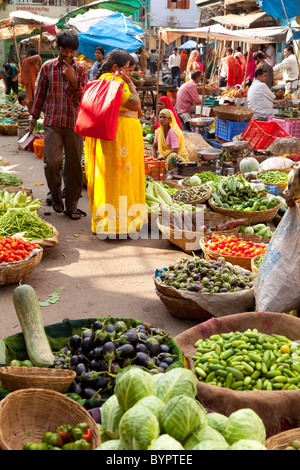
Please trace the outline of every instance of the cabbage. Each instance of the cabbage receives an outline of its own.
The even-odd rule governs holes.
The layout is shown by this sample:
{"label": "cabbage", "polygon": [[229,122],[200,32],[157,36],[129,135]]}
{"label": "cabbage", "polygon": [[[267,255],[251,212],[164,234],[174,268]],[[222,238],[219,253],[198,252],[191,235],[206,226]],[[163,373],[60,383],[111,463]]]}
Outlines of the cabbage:
{"label": "cabbage", "polygon": [[124,448],[120,440],[114,439],[112,440],[110,440],[103,443],[99,446],[96,447],[95,450],[124,450]]}
{"label": "cabbage", "polygon": [[206,412],[200,403],[194,399],[184,395],[170,398],[161,412],[160,421],[164,431],[179,441],[182,442],[202,426],[206,421]]}
{"label": "cabbage", "polygon": [[115,387],[114,391],[120,405],[122,409],[126,411],[134,405],[141,399],[147,396],[152,395],[156,395],[155,385],[150,374],[142,369],[137,367],[131,367],[117,374]]}
{"label": "cabbage", "polygon": [[112,439],[118,439],[119,435],[118,430],[119,423],[121,418],[124,413],[124,411],[120,406],[116,395],[113,395],[107,399],[100,409],[101,413],[101,422],[108,436]]}
{"label": "cabbage", "polygon": [[255,440],[246,439],[242,439],[231,445],[230,450],[267,450],[267,449],[264,445],[259,442]]}
{"label": "cabbage", "polygon": [[228,420],[228,417],[220,413],[214,412],[212,413],[208,413],[207,416],[207,421],[209,426],[210,426],[217,431],[222,434],[224,430]]}
{"label": "cabbage", "polygon": [[161,412],[165,405],[165,403],[156,396],[149,396],[141,399],[138,403],[138,405],[144,406],[154,414],[157,418],[159,421]]}
{"label": "cabbage", "polygon": [[266,432],[264,424],[260,417],[251,409],[245,408],[232,413],[229,417],[228,421],[223,434],[228,443],[231,444],[242,439],[246,439],[255,440],[263,444],[264,444],[266,437]]}
{"label": "cabbage", "polygon": [[171,436],[167,434],[162,434],[162,435],[151,443],[147,450],[179,450],[183,451],[184,449],[181,443],[179,442]]}
{"label": "cabbage", "polygon": [[188,181],[189,184],[195,185],[199,185],[201,184],[201,180],[200,179],[197,175],[194,175],[190,177]]}
{"label": "cabbage", "polygon": [[196,377],[192,371],[188,369],[182,368],[174,368],[162,374],[158,378],[156,382],[156,394],[162,401],[166,402],[170,399],[176,396],[184,395],[188,397],[195,398],[197,393],[197,381]]}
{"label": "cabbage", "polygon": [[229,445],[228,444],[223,436],[217,431],[208,425],[205,425],[204,427],[195,433],[188,439],[184,442],[184,449],[187,450],[193,450],[196,446],[198,444],[203,441],[213,441],[216,445],[216,443],[225,444]]}
{"label": "cabbage", "polygon": [[126,450],[146,450],[153,440],[158,438],[160,434],[160,428],[158,420],[154,414],[144,406],[137,404],[124,413],[119,424],[119,433],[121,442],[125,449]]}
{"label": "cabbage", "polygon": [[224,442],[216,442],[212,440],[206,440],[198,443],[193,449],[194,450],[230,450],[228,443]]}

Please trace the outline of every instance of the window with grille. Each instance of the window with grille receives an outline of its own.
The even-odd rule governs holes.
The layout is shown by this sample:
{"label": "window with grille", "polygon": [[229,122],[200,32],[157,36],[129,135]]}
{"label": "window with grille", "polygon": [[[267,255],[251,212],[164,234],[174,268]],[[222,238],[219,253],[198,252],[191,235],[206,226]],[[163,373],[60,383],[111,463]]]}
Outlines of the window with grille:
{"label": "window with grille", "polygon": [[189,9],[190,7],[190,0],[180,0],[174,1],[168,0],[168,3],[167,8],[172,9]]}

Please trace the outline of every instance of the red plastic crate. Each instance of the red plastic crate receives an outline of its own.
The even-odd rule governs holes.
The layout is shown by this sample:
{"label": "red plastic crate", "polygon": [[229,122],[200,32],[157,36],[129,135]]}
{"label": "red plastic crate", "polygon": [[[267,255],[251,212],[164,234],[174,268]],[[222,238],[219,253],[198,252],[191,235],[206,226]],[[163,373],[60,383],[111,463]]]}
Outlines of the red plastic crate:
{"label": "red plastic crate", "polygon": [[300,139],[300,119],[281,118],[277,117],[269,117],[268,119],[269,123],[270,121],[277,122],[284,130],[290,134],[290,136],[295,137]]}
{"label": "red plastic crate", "polygon": [[257,121],[252,119],[244,131],[241,136],[243,140],[246,140],[250,146],[254,149],[266,149],[273,143],[276,138],[287,138],[292,136],[280,126],[277,122],[273,121],[269,122]]}
{"label": "red plastic crate", "polygon": [[164,181],[165,179],[165,161],[163,160],[154,162],[156,161],[145,162],[145,175],[153,178],[153,180],[158,181]]}

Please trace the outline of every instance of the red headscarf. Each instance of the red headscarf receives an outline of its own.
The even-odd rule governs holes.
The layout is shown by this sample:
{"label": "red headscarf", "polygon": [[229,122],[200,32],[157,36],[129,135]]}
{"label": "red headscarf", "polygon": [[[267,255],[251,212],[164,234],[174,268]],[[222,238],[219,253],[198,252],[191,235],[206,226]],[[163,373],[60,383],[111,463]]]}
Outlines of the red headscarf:
{"label": "red headscarf", "polygon": [[235,58],[234,59],[233,55],[230,55],[226,57],[228,68],[227,86],[234,86],[238,84],[242,84],[243,82],[243,77],[244,79],[242,68]]}
{"label": "red headscarf", "polygon": [[[178,116],[175,110],[173,105],[168,97],[164,96],[162,96],[159,98],[159,102],[164,103],[169,110],[173,113],[177,123],[181,130],[182,130],[182,125]],[[155,127],[155,129],[158,129],[160,126],[159,122],[158,122]]]}

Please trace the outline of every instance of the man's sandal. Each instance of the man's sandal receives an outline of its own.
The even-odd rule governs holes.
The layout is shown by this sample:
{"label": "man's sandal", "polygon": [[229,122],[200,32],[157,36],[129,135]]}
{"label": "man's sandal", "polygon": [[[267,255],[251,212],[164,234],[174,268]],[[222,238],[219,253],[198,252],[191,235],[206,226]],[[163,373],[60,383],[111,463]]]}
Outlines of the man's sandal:
{"label": "man's sandal", "polygon": [[82,216],[86,216],[87,214],[83,211],[79,209],[77,209],[73,211],[69,211],[65,210],[64,213],[67,216],[72,220],[79,220]]}

